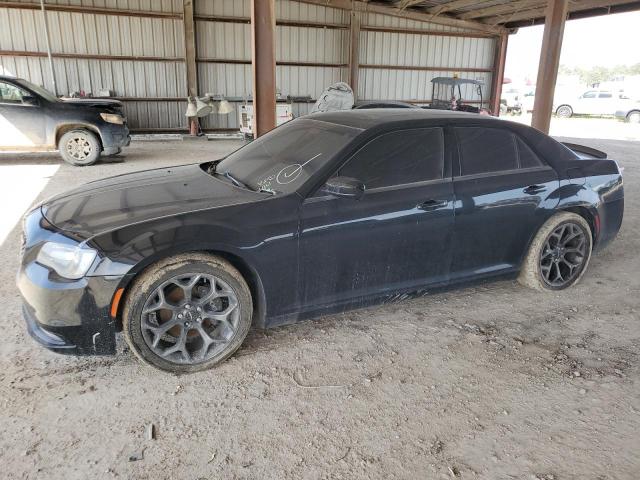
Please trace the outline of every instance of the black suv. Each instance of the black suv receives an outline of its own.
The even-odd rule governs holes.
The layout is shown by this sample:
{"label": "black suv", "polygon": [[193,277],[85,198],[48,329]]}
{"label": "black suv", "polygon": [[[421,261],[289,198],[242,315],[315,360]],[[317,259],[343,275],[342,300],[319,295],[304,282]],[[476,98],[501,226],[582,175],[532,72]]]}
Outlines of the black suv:
{"label": "black suv", "polygon": [[101,155],[114,155],[120,153],[123,147],[130,144],[129,130],[122,109],[122,103],[116,100],[106,99],[60,99],[41,87],[22,79],[0,76],[0,151],[21,151],[30,152],[58,150],[65,161],[73,165],[80,166],[90,165],[96,162]]}

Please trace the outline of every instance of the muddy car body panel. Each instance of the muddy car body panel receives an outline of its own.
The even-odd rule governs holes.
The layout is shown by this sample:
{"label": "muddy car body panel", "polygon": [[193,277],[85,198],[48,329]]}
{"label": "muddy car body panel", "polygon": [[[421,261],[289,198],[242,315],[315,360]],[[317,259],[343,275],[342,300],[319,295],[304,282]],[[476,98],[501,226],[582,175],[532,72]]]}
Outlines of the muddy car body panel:
{"label": "muddy car body panel", "polygon": [[[32,331],[45,330],[58,335],[66,348],[47,346],[68,353],[112,353],[113,338],[119,327],[121,310],[110,316],[113,297],[120,288],[125,292],[137,275],[154,262],[182,252],[209,251],[229,260],[247,280],[254,299],[254,324],[262,328],[370,304],[405,293],[518,272],[534,234],[556,211],[566,210],[582,214],[593,226],[594,244],[598,249],[610,241],[619,230],[623,209],[622,177],[615,161],[582,156],[540,132],[518,124],[470,114],[412,109],[365,109],[314,115],[291,122],[270,134],[275,137],[299,126],[337,130],[347,140],[298,184],[288,183],[288,192],[275,192],[268,174],[259,183],[261,189],[238,186],[220,173],[210,174],[214,162],[134,173],[95,182],[48,200],[25,218],[25,248],[18,279]],[[375,152],[392,144],[394,135],[416,132],[430,136],[434,151],[443,150],[438,178],[392,186],[370,186],[359,199],[336,197],[321,190],[327,180],[348,171],[350,161],[373,145]],[[506,135],[510,142],[521,142],[516,169],[465,174],[465,137],[486,139],[488,135]],[[98,252],[87,274],[75,281],[63,279],[37,262],[39,249],[52,238],[59,242],[83,245]],[[299,162],[281,169],[287,179],[300,174],[305,158],[302,153]],[[247,155],[245,147],[228,157]],[[501,144],[488,156],[501,155]]]}

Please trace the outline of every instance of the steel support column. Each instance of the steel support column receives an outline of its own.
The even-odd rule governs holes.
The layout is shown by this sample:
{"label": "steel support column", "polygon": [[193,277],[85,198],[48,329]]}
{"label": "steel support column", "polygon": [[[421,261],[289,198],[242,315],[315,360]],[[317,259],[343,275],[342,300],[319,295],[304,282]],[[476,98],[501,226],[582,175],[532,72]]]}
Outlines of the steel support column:
{"label": "steel support column", "polygon": [[275,0],[251,0],[251,31],[252,53],[254,126],[253,131],[256,138],[276,127],[276,70],[275,47]]}
{"label": "steel support column", "polygon": [[[185,50],[185,59],[187,90],[187,96],[194,97],[198,95],[198,86],[195,39],[195,32],[194,15],[193,0],[183,0],[183,26]],[[195,117],[188,117],[188,126],[191,137],[198,135],[199,130],[199,118]]]}
{"label": "steel support column", "polygon": [[354,96],[354,100],[357,100],[358,90],[359,66],[359,45],[361,21],[360,20],[360,13],[352,9],[350,17],[350,31],[349,54],[349,83],[353,91]]}
{"label": "steel support column", "polygon": [[196,61],[195,34],[193,0],[184,0],[183,5],[184,32],[185,48],[185,57],[187,81],[187,96],[196,96],[198,93],[197,66]]}
{"label": "steel support column", "polygon": [[51,78],[54,96],[58,95],[56,83],[55,73],[51,50],[50,41],[50,37],[48,20],[44,0],[41,0],[40,4],[42,13],[46,44],[48,60]]}
{"label": "steel support column", "polygon": [[499,117],[500,109],[500,101],[504,77],[508,39],[508,34],[504,34],[497,38],[496,39],[496,53],[494,62],[494,66],[492,74],[492,84],[490,102],[490,109],[492,114]]}
{"label": "steel support column", "polygon": [[568,10],[568,0],[549,0],[546,11],[544,31],[537,79],[532,126],[543,132],[548,133],[552,113],[555,85],[557,79],[564,28]]}

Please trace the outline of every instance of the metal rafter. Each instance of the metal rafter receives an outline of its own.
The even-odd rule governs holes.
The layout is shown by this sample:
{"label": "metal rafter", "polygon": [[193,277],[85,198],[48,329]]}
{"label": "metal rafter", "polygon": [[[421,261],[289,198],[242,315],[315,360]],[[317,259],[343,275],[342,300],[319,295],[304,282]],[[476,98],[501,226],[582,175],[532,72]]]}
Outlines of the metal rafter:
{"label": "metal rafter", "polygon": [[544,8],[546,5],[546,0],[518,0],[496,5],[488,6],[488,7],[471,10],[458,15],[457,18],[466,19],[472,19],[492,16],[504,14],[511,14],[519,11],[536,7],[540,7]]}
{"label": "metal rafter", "polygon": [[377,13],[411,20],[427,22],[475,31],[483,32],[498,36],[508,31],[502,27],[490,25],[480,22],[470,21],[457,19],[453,17],[442,15],[434,15],[425,11],[421,11],[409,8],[402,10],[394,7],[392,3],[370,2],[366,2],[355,0],[296,0],[302,3],[306,3],[320,6],[350,10],[358,10],[364,12]]}
{"label": "metal rafter", "polygon": [[438,5],[428,9],[427,12],[428,13],[436,16],[442,13],[453,11],[465,8],[471,6],[479,4],[486,4],[487,0],[483,1],[473,0],[454,0],[449,2]]}
{"label": "metal rafter", "polygon": [[395,3],[394,6],[399,9],[402,10],[419,5],[426,2],[423,0],[399,0],[401,1]]}
{"label": "metal rafter", "polygon": [[[491,25],[495,25],[526,20],[533,20],[545,17],[545,6],[535,7],[493,16],[482,18],[483,22]],[[627,4],[638,4],[636,0],[579,0],[569,2],[569,11],[570,13],[597,8],[604,8]]]}

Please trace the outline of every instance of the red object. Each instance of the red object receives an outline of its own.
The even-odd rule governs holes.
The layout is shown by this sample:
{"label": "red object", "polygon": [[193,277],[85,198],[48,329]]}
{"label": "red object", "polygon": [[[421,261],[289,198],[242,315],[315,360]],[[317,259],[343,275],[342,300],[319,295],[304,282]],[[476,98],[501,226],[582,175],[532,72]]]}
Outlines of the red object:
{"label": "red object", "polygon": [[190,135],[193,136],[197,136],[198,134],[198,122],[197,118],[192,118],[194,117],[190,118]]}

